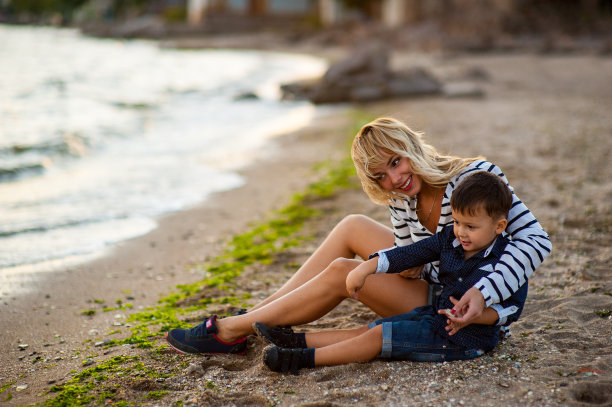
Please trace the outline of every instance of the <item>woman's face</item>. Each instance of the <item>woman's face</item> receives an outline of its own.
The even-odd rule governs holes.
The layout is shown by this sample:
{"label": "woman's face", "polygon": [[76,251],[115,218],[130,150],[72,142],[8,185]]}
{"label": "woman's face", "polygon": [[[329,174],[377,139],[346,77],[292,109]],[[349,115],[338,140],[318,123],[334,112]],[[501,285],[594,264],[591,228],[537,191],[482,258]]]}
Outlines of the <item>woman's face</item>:
{"label": "woman's face", "polygon": [[392,153],[382,153],[384,163],[377,167],[372,172],[374,177],[382,188],[386,191],[399,193],[404,195],[415,196],[420,192],[422,185],[422,178],[418,175],[414,174],[410,161],[405,157]]}

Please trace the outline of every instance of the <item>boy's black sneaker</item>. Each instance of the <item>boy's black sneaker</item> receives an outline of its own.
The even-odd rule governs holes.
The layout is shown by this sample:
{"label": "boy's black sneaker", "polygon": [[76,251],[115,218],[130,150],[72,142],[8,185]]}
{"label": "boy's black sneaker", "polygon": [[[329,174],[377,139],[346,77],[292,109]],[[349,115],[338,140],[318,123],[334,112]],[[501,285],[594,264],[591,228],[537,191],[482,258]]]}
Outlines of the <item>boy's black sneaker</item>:
{"label": "boy's black sneaker", "polygon": [[289,327],[268,327],[260,322],[254,322],[253,327],[254,331],[261,337],[265,339],[268,343],[276,345],[283,348],[307,348],[306,344],[305,335],[304,333],[296,333]]}
{"label": "boy's black sneaker", "polygon": [[310,368],[314,367],[314,348],[300,349],[290,349],[272,345],[264,349],[263,361],[265,365],[273,371],[284,373],[290,372],[296,374],[299,369],[304,368]]}
{"label": "boy's black sneaker", "polygon": [[200,353],[217,353],[246,354],[246,336],[234,342],[228,343],[221,340],[217,337],[218,330],[216,326],[217,315],[213,315],[212,317],[208,318],[202,323],[191,329],[173,329],[166,333],[166,339],[168,344],[175,350],[181,353],[197,354]]}

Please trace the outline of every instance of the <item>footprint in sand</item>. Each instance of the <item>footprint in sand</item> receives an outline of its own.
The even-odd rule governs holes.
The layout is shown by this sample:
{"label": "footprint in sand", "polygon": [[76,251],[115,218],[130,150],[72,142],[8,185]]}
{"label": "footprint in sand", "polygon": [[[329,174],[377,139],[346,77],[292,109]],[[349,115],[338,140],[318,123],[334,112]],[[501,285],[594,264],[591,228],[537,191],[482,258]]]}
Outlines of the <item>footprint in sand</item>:
{"label": "footprint in sand", "polygon": [[576,384],[571,390],[571,394],[577,402],[599,405],[612,405],[612,381],[608,380],[600,380],[602,381],[586,383],[584,382]]}

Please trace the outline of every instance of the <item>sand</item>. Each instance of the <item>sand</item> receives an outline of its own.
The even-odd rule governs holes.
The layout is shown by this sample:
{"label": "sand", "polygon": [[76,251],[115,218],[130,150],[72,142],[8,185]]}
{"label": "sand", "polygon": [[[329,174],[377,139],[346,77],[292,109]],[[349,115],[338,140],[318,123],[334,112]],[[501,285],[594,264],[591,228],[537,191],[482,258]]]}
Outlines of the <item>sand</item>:
{"label": "sand", "polygon": [[[175,285],[201,280],[202,272],[191,267],[221,252],[229,237],[288,203],[291,196],[315,179],[314,163],[327,159],[337,160],[347,154],[346,137],[352,123],[346,107],[302,130],[273,139],[271,150],[242,172],[249,182],[242,188],[217,194],[202,205],[161,218],[159,228],[147,235],[118,245],[96,261],[32,277],[33,292],[4,296],[0,305],[0,387],[0,406],[40,403],[55,395],[44,393],[53,385],[65,384],[78,372],[120,355],[137,356],[145,369],[168,374],[161,378],[133,371],[125,375],[111,374],[98,385],[114,391],[94,402],[107,403],[122,400],[138,405],[292,405],[315,406],[368,405],[551,405],[612,405],[612,211],[612,166],[609,158],[612,151],[612,58],[596,55],[493,54],[489,55],[418,55],[397,53],[393,64],[404,66],[418,60],[447,81],[465,80],[469,68],[478,67],[489,73],[489,80],[469,80],[486,90],[483,98],[453,98],[433,97],[376,102],[358,107],[372,116],[392,115],[425,132],[429,141],[443,151],[465,156],[483,155],[502,168],[521,199],[526,203],[552,238],[553,252],[531,278],[529,296],[522,319],[511,327],[512,336],[492,352],[476,360],[438,364],[430,363],[376,361],[302,371],[297,376],[272,373],[261,362],[262,341],[250,336],[247,356],[183,356],[167,349],[156,351],[127,346],[104,349],[93,344],[125,333],[126,315],[157,303],[160,297],[176,291]],[[359,189],[348,189],[316,203],[326,215],[305,226],[315,239],[282,254],[273,265],[251,267],[237,280],[242,290],[253,294],[252,303],[281,285],[291,273],[292,265],[301,263],[336,223],[349,213],[362,213],[387,223],[387,209],[373,205]],[[319,321],[294,329],[301,330],[356,326],[377,318],[371,311],[350,299]],[[103,303],[112,307],[119,301],[132,303],[135,309],[99,313]],[[81,312],[91,308],[99,311],[90,317]],[[200,312],[230,311],[230,306]],[[211,290],[202,296],[224,294]],[[161,333],[157,345],[164,344]]]}

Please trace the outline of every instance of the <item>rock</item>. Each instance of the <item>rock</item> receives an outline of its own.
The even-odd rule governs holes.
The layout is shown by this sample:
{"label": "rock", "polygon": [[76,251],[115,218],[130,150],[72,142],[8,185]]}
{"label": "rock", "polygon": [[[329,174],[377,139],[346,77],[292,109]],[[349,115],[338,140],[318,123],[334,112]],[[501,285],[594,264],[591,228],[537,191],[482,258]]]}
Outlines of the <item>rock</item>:
{"label": "rock", "polygon": [[349,76],[357,76],[364,73],[370,74],[374,73],[385,76],[389,71],[389,49],[385,46],[377,42],[372,42],[357,50],[354,54],[338,63],[331,66],[324,75],[323,81],[330,83],[342,80]]}
{"label": "rock", "polygon": [[351,101],[356,102],[366,102],[378,100],[383,99],[387,96],[387,90],[386,86],[376,85],[366,85],[358,87],[348,91],[350,95],[349,97]]}
{"label": "rock", "polygon": [[414,67],[393,74],[388,83],[390,96],[395,97],[418,96],[418,95],[437,94],[442,91],[442,84],[435,76],[423,68],[418,67]]}
{"label": "rock", "polygon": [[436,77],[423,68],[412,68],[397,72],[392,72],[389,67],[389,51],[387,47],[379,43],[370,43],[357,50],[349,57],[331,66],[320,80],[302,81],[280,85],[284,100],[309,100],[313,103],[317,104],[351,102],[367,102],[391,98],[430,94],[437,94],[442,92],[442,85]]}
{"label": "rock", "polygon": [[259,96],[253,92],[244,92],[234,96],[233,99],[234,101],[249,100],[258,100],[259,98]]}
{"label": "rock", "polygon": [[309,100],[311,91],[319,80],[304,80],[286,84],[281,84],[280,88],[282,93],[282,99],[287,100]]}

